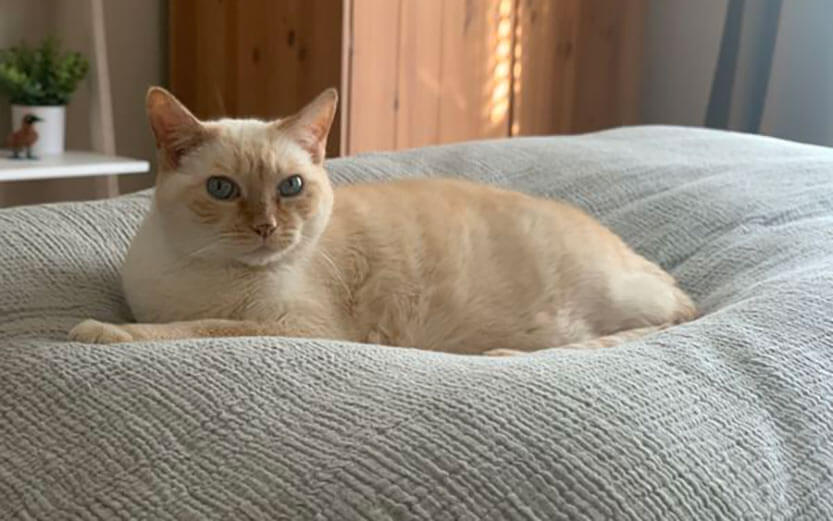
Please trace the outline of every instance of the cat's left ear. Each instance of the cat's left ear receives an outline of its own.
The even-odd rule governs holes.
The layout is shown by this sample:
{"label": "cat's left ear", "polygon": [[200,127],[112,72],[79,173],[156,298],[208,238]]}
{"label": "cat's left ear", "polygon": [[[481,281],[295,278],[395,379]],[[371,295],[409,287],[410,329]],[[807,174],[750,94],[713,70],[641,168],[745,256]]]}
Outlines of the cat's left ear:
{"label": "cat's left ear", "polygon": [[286,130],[298,144],[302,146],[310,155],[314,164],[320,164],[324,161],[327,138],[338,106],[338,95],[336,89],[330,88],[323,92],[295,115],[279,122],[279,127]]}
{"label": "cat's left ear", "polygon": [[168,91],[160,87],[151,87],[148,91],[146,98],[146,108],[152,131],[156,140],[157,147],[162,153],[161,157],[168,167],[177,168],[182,158],[205,140],[207,133],[201,122],[180,102]]}

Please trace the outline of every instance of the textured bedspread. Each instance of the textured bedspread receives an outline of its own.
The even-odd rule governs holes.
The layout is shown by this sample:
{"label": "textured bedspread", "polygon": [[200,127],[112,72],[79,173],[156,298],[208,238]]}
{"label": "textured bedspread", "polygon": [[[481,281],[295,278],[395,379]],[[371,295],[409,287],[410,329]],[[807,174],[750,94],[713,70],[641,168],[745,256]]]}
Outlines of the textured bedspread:
{"label": "textured bedspread", "polygon": [[144,193],[102,202],[0,210],[0,520],[22,519],[505,520],[587,520],[833,519],[833,150],[750,136],[679,128],[645,127],[580,136],[473,143],[330,161],[328,166],[337,182],[449,173],[569,200],[601,218],[640,252],[674,273],[705,313],[701,319],[615,349],[595,351],[550,350],[523,357],[493,359],[325,341],[272,338],[217,339],[96,346],[65,342],[66,331],[83,317],[119,322],[131,318],[119,288],[117,268],[149,199]]}

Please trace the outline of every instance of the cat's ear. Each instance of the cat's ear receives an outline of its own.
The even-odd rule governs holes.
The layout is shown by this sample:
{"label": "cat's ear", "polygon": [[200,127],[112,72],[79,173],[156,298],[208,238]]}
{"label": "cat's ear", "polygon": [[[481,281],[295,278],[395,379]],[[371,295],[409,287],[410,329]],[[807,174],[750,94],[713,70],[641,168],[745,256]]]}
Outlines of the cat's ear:
{"label": "cat's ear", "polygon": [[338,106],[338,95],[336,89],[330,88],[323,92],[296,114],[279,122],[279,127],[286,130],[292,138],[306,150],[315,164],[320,164],[324,161],[327,138]]}
{"label": "cat's ear", "polygon": [[146,109],[157,147],[162,153],[162,159],[172,168],[178,167],[181,159],[185,154],[203,142],[207,134],[205,127],[191,112],[168,91],[160,87],[151,87],[148,91],[146,98]]}

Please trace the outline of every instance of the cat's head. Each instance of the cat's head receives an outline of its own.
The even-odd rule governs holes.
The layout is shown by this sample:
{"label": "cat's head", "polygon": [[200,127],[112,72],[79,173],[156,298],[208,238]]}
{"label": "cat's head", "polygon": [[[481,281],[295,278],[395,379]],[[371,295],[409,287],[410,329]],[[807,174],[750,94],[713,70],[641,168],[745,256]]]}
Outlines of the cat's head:
{"label": "cat's head", "polygon": [[271,122],[241,119],[237,120],[200,121],[166,90],[154,86],[147,94],[147,112],[160,154],[155,197],[156,209],[169,240],[183,255],[223,261],[237,261],[251,265],[263,265],[288,259],[304,251],[316,241],[326,226],[333,206],[333,190],[323,166],[327,136],[336,111],[337,95],[334,89],[327,90],[295,115]]}

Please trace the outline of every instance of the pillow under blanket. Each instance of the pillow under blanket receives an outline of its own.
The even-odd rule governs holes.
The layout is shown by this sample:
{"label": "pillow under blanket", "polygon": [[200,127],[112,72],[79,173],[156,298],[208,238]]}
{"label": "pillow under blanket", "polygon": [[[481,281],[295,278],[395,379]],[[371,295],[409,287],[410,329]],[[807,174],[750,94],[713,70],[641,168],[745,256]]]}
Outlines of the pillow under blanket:
{"label": "pillow under blanket", "polygon": [[603,220],[639,252],[669,270],[700,305],[703,318],[615,349],[592,351],[548,350],[531,355],[496,359],[318,340],[274,338],[210,339],[97,346],[66,342],[66,331],[81,319],[130,320],[116,274],[128,243],[150,201],[148,193],[95,202],[0,210],[0,519],[508,520],[609,519],[624,520],[833,519],[833,150],[748,135],[670,127],[634,127],[580,136],[485,141],[328,161],[333,180],[340,183],[421,175],[457,175],[571,201]]}

